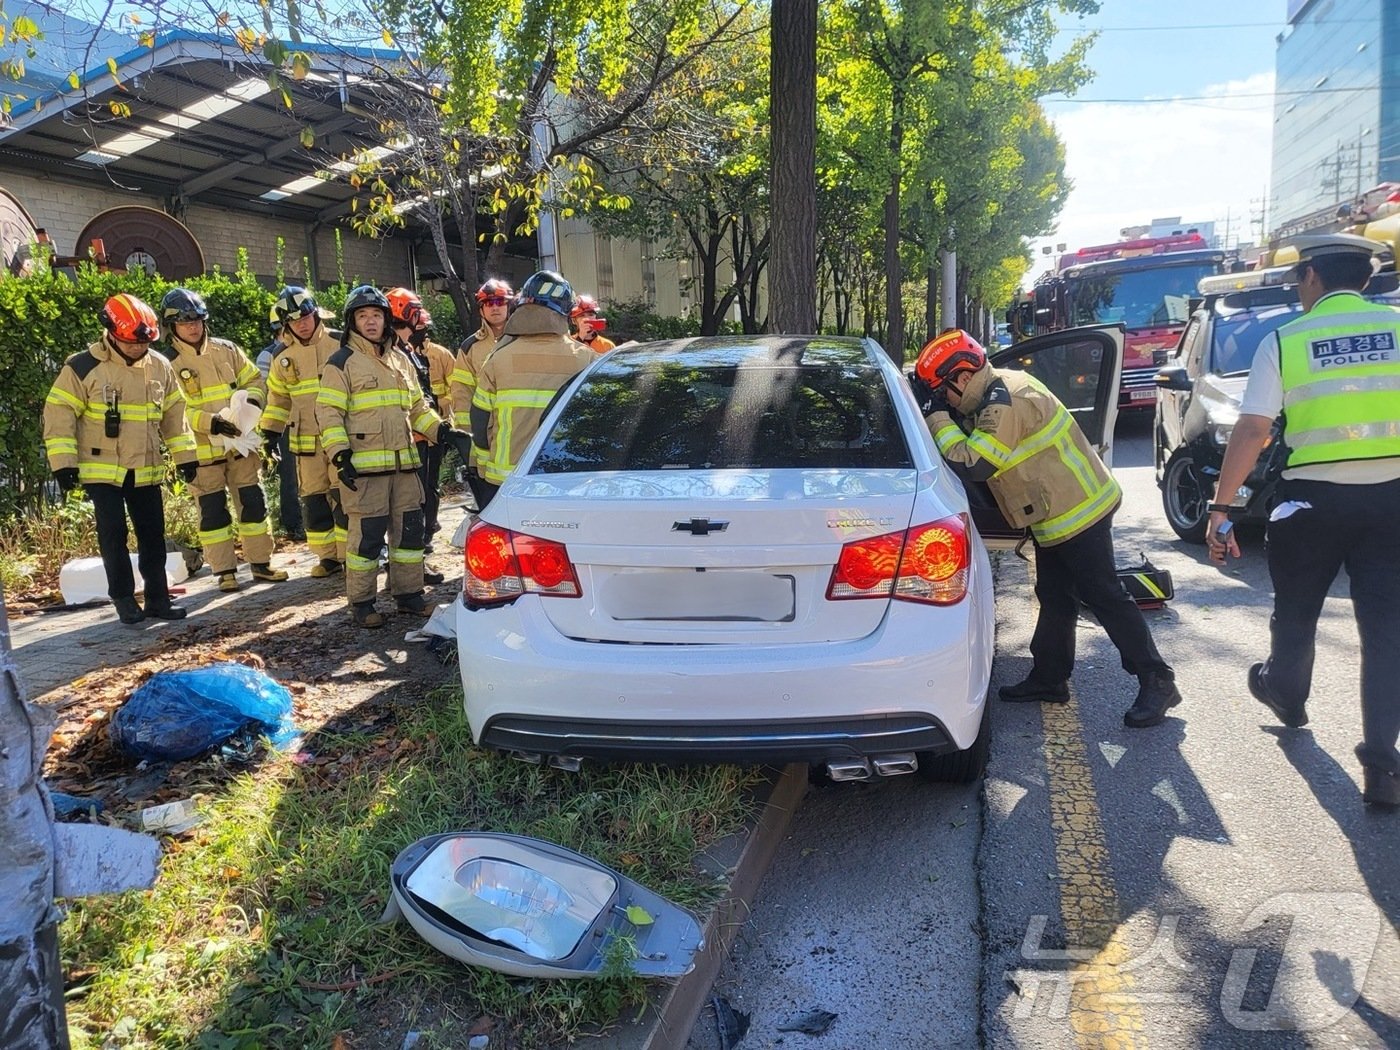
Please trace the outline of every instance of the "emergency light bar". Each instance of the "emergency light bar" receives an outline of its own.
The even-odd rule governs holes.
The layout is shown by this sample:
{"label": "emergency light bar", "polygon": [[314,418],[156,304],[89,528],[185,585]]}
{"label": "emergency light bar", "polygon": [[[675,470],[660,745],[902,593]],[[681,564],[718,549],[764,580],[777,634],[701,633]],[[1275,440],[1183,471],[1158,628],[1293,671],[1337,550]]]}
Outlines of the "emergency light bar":
{"label": "emergency light bar", "polygon": [[1198,283],[1198,290],[1203,297],[1218,295],[1264,287],[1283,286],[1297,283],[1289,278],[1292,274],[1293,266],[1280,266],[1266,269],[1210,276],[1201,279]]}

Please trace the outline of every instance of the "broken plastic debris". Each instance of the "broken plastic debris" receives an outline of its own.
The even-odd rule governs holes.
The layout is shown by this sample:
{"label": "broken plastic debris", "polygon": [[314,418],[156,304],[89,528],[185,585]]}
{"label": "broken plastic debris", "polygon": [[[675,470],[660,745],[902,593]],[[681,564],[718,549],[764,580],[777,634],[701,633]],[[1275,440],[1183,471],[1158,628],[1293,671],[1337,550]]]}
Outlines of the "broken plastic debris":
{"label": "broken plastic debris", "polygon": [[790,1019],[777,1026],[778,1031],[791,1031],[800,1032],[811,1035],[822,1035],[838,1015],[824,1010],[817,1009]]}
{"label": "broken plastic debris", "polygon": [[734,1050],[749,1029],[751,1018],[749,1014],[735,1010],[726,998],[712,994],[711,1003],[715,1013],[717,1030],[720,1042],[720,1050]]}
{"label": "broken plastic debris", "polygon": [[147,831],[165,831],[172,834],[179,834],[201,823],[204,817],[196,811],[194,799],[185,799],[147,808],[141,811],[142,828]]}

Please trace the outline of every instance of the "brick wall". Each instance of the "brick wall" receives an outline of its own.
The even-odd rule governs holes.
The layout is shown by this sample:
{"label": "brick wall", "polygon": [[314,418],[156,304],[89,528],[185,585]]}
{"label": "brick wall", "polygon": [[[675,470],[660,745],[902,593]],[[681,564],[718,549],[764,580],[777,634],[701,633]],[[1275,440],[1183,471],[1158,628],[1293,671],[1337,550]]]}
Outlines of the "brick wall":
{"label": "brick wall", "polygon": [[[208,268],[218,267],[228,273],[237,267],[239,247],[247,249],[250,269],[271,283],[276,270],[276,242],[279,235],[285,242],[283,269],[287,280],[305,281],[304,260],[311,252],[307,226],[208,205],[192,204],[183,220],[200,245]],[[46,229],[62,255],[74,253],[79,233],[96,214],[117,206],[138,205],[160,208],[160,201],[138,195],[11,172],[0,172],[0,185],[20,202],[38,227]],[[385,286],[410,283],[411,277],[409,246],[405,238],[378,240],[360,237],[348,228],[341,229],[341,238],[346,280],[360,279]],[[320,284],[338,280],[334,227],[325,227],[315,233],[315,270]]]}

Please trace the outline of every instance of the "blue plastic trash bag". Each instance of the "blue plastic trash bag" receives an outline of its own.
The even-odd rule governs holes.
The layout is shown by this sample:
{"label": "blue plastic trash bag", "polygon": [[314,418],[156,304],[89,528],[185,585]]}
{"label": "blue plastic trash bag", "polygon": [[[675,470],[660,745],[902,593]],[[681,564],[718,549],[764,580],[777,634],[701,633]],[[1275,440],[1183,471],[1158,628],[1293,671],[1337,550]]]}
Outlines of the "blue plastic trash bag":
{"label": "blue plastic trash bag", "polygon": [[156,673],[114,714],[110,729],[112,742],[118,749],[134,758],[157,761],[179,761],[204,753],[254,723],[279,747],[289,744],[296,734],[291,715],[292,703],[289,691],[264,673],[237,663],[225,663],[197,669]]}

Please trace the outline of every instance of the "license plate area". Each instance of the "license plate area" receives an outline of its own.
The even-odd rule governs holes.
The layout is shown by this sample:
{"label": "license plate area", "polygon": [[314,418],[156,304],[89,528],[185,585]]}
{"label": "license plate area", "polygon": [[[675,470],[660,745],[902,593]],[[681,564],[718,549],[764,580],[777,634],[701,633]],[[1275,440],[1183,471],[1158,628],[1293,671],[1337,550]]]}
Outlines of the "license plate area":
{"label": "license plate area", "polygon": [[1129,399],[1133,402],[1150,401],[1155,399],[1156,393],[1155,389],[1146,389],[1144,390],[1133,390],[1129,391]]}
{"label": "license plate area", "polygon": [[701,569],[676,569],[629,572],[613,576],[603,589],[601,605],[613,621],[754,622],[789,622],[795,619],[795,576],[746,570]]}

